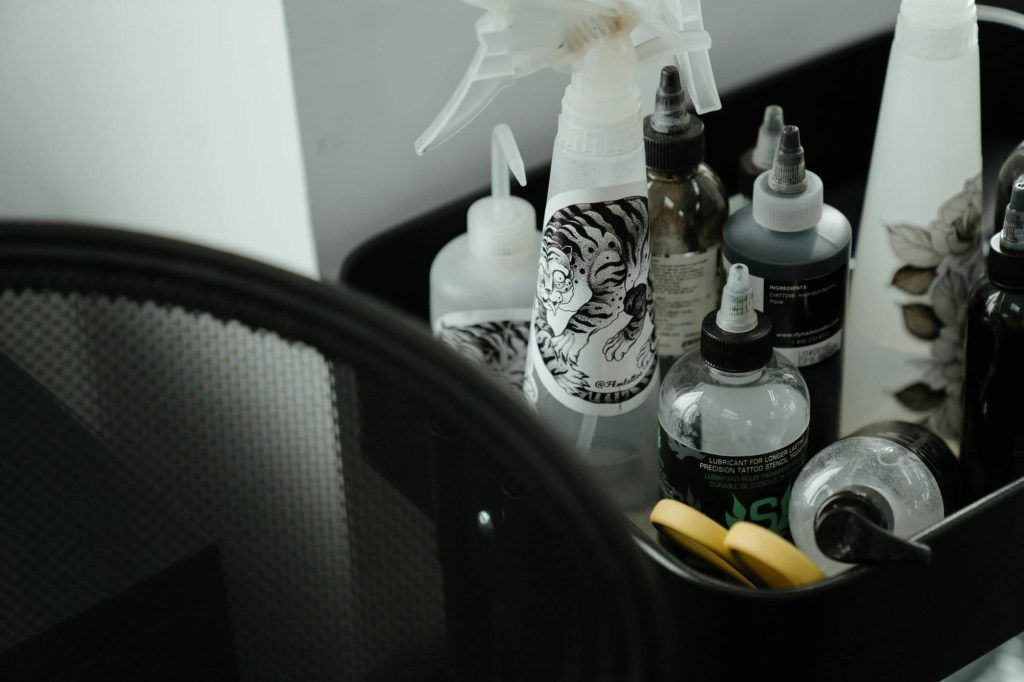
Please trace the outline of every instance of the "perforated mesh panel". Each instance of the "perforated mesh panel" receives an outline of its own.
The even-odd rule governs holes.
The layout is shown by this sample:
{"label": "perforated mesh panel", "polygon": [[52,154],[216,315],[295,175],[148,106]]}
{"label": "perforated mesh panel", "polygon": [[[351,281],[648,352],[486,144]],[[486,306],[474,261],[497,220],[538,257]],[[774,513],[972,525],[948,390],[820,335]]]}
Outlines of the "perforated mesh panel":
{"label": "perforated mesh panel", "polygon": [[0,349],[49,389],[146,479],[167,495],[219,544],[242,675],[247,680],[431,679],[443,665],[443,613],[432,523],[361,461],[355,415],[359,403],[350,367],[324,358],[316,349],[234,321],[154,303],[72,293],[5,291],[0,298]]}
{"label": "perforated mesh panel", "polygon": [[211,541],[172,506],[170,500],[122,462],[28,376],[0,355],[0,505],[0,653],[36,636],[204,549]]}

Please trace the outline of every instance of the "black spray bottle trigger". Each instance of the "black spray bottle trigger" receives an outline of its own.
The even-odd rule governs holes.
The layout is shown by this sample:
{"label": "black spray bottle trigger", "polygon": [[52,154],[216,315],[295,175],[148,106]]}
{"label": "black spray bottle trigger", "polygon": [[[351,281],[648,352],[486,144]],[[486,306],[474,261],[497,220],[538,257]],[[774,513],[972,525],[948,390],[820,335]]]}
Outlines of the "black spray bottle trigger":
{"label": "black spray bottle trigger", "polygon": [[881,494],[871,488],[860,487],[840,491],[827,500],[820,508],[815,519],[815,538],[821,552],[833,560],[847,563],[872,564],[895,562],[928,563],[931,557],[931,549],[926,545],[895,536],[891,533],[893,519],[891,507]]}

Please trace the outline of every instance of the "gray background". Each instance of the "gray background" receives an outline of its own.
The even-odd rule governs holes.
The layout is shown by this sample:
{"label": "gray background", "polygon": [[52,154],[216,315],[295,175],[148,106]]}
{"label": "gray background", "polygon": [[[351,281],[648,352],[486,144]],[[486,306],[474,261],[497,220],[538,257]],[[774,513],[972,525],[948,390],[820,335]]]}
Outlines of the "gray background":
{"label": "gray background", "polygon": [[[489,128],[502,121],[512,125],[528,168],[549,161],[561,99],[568,76],[551,72],[539,73],[502,92],[486,112],[452,140],[423,158],[416,157],[412,143],[444,105],[462,76],[477,46],[472,24],[483,10],[452,0],[285,0],[285,11],[310,200],[322,277],[333,278],[344,255],[367,236],[445,203],[488,183]],[[780,69],[894,26],[899,0],[703,0],[705,25],[714,40],[711,57],[720,90],[724,92]],[[645,99],[651,100],[659,63],[644,67],[640,80]],[[754,129],[735,132],[746,137],[754,136]]]}

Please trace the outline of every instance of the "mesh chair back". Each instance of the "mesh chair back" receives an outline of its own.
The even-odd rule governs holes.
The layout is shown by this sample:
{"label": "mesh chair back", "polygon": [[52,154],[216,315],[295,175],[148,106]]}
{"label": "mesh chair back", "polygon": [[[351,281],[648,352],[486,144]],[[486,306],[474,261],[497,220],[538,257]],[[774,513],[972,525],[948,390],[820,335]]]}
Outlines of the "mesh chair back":
{"label": "mesh chair back", "polygon": [[[517,401],[405,321],[347,292],[214,251],[134,234],[73,226],[0,223],[0,353],[46,391],[121,462],[219,546],[240,674],[246,680],[320,680],[541,679],[648,679],[657,665],[641,626],[654,627],[648,577],[621,523],[569,458]],[[31,606],[8,598],[20,589],[11,566],[33,561],[31,553],[0,554],[0,603],[16,605],[0,617],[0,653],[57,617],[43,617],[31,627],[10,627],[19,614],[59,600],[58,594],[33,594]],[[154,528],[154,547],[137,549],[153,553],[175,539]],[[64,429],[59,422],[43,420],[27,429]],[[31,571],[62,571],[39,560]],[[57,496],[51,514],[69,512]],[[104,596],[84,588],[83,601]]]}

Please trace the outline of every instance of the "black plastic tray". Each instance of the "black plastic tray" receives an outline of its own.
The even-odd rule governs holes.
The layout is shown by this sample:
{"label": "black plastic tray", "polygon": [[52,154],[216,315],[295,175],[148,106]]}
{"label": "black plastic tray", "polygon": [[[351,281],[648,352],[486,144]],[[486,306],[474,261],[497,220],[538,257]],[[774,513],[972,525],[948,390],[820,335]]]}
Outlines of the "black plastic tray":
{"label": "black plastic tray", "polygon": [[[1024,629],[1024,480],[968,506],[921,537],[934,551],[928,566],[896,565],[855,569],[818,585],[784,592],[756,592],[726,585],[691,570],[639,528],[635,535],[657,575],[674,621],[675,641],[663,643],[681,679],[731,679],[770,672],[796,679],[937,679],[950,674]],[[858,43],[724,97],[722,111],[705,116],[708,133],[708,160],[732,190],[736,160],[751,143],[764,106],[774,102],[784,106],[787,121],[800,125],[808,152],[808,165],[826,181],[826,200],[858,223],[891,37],[891,33]],[[484,189],[427,215],[391,229],[359,246],[344,263],[340,277],[347,285],[379,297],[422,320],[427,320],[429,266],[438,249],[465,229],[465,213],[471,202],[485,193]],[[1009,28],[981,25],[983,112],[986,179],[992,178],[1006,154],[1024,135],[1024,90],[1016,84],[1024,70],[1024,38]],[[522,195],[542,211],[547,185],[547,168],[535,168]],[[935,144],[956,144],[956,140],[938,140]]]}

